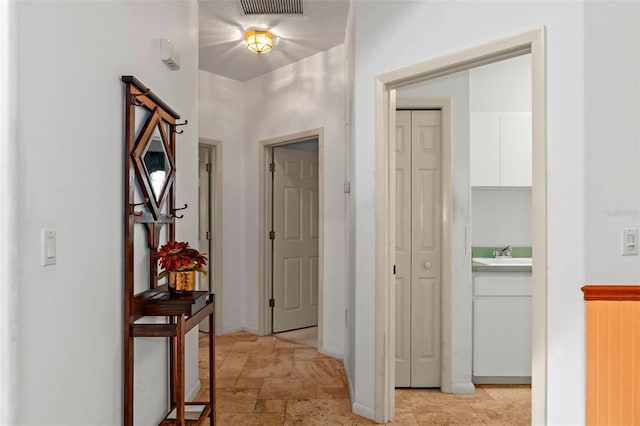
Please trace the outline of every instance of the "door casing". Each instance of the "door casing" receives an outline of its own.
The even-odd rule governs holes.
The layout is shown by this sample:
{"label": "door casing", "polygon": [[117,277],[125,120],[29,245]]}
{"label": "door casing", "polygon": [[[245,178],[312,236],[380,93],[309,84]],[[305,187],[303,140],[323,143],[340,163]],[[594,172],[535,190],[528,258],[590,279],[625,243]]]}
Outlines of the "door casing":
{"label": "door casing", "polygon": [[212,288],[215,293],[215,335],[221,335],[223,328],[222,304],[223,300],[222,271],[222,188],[222,168],[221,141],[204,138],[199,138],[199,145],[204,146],[211,147],[214,161],[213,166],[213,173],[210,174],[210,186],[213,190],[213,197],[211,197],[209,206],[212,217],[211,229],[213,234],[213,242],[210,241],[211,250],[208,257],[210,265],[209,270],[214,270],[210,278],[212,281]]}
{"label": "door casing", "polygon": [[[395,90],[402,87],[522,55],[531,53],[532,81],[532,119],[533,129],[532,168],[533,175],[532,190],[533,239],[532,246],[534,261],[532,271],[532,346],[533,350],[532,371],[532,424],[546,424],[547,373],[546,298],[547,241],[546,190],[546,80],[545,27],[536,29],[422,62],[376,76],[375,86],[376,190],[375,307],[375,420],[383,423],[393,419],[395,406],[394,396],[395,392],[395,306],[393,269],[395,254],[395,191],[391,164],[395,164],[395,113],[396,105]],[[443,290],[443,321],[452,314],[450,303],[446,303]],[[443,323],[443,340],[451,336],[451,330],[446,330]],[[443,233],[450,227],[445,224]],[[443,361],[451,356],[444,356]]]}
{"label": "door casing", "polygon": [[284,145],[314,138],[318,138],[319,186],[318,218],[319,222],[318,259],[318,350],[323,353],[323,313],[324,309],[323,298],[323,233],[324,227],[323,220],[324,204],[323,199],[324,183],[324,147],[323,128],[317,128],[259,141],[259,180],[258,184],[259,192],[259,225],[258,232],[259,250],[258,317],[259,321],[258,330],[259,335],[268,335],[272,334],[271,309],[268,305],[270,294],[271,263],[270,258],[270,241],[268,237],[271,220],[270,197],[272,184],[269,172],[269,157],[268,152],[271,147]]}

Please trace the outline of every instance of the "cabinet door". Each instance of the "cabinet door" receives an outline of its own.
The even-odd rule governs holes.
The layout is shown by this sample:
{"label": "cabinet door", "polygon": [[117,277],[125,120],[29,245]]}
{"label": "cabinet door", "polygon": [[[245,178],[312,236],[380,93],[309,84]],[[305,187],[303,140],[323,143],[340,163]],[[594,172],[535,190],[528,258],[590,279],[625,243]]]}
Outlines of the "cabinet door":
{"label": "cabinet door", "polygon": [[531,376],[531,297],[479,297],[474,300],[474,328],[473,375],[494,377],[509,376]]}
{"label": "cabinet door", "polygon": [[470,118],[470,177],[472,186],[500,186],[500,113],[472,112]]}
{"label": "cabinet door", "polygon": [[532,125],[530,113],[502,113],[500,116],[500,186],[531,186],[532,180]]}

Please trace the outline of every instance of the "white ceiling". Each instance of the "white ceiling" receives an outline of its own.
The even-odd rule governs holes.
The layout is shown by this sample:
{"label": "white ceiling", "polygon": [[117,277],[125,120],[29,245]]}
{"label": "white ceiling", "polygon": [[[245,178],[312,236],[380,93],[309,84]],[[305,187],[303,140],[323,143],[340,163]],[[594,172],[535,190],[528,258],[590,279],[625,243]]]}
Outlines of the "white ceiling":
{"label": "white ceiling", "polygon": [[[245,15],[239,0],[199,0],[200,10],[199,17],[199,69],[241,81],[246,81],[268,72],[343,43],[349,4],[349,0],[303,0],[303,15]],[[244,32],[253,29],[269,30],[274,36],[273,50],[267,54],[257,55],[248,51],[243,40]]]}

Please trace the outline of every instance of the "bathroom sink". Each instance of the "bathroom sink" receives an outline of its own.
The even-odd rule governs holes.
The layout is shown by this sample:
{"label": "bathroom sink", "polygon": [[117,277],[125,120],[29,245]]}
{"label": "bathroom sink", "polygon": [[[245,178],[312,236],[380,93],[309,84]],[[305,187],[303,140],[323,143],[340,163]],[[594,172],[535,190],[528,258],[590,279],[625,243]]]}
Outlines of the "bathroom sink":
{"label": "bathroom sink", "polygon": [[472,258],[472,261],[483,265],[490,266],[532,266],[532,258],[517,258],[503,257],[501,258]]}

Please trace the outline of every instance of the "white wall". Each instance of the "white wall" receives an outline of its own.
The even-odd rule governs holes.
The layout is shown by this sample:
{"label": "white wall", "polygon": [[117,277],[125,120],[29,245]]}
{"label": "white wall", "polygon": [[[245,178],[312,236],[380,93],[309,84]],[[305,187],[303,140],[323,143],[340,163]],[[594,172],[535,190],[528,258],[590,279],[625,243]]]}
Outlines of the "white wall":
{"label": "white wall", "polygon": [[583,4],[579,2],[437,2],[357,1],[355,5],[356,50],[355,69],[355,155],[358,160],[355,165],[356,201],[356,278],[354,283],[358,309],[355,317],[357,350],[355,364],[363,371],[356,374],[355,397],[359,402],[373,409],[375,396],[372,384],[374,375],[375,249],[375,213],[374,78],[378,74],[544,25],[547,29],[547,143],[548,281],[548,369],[547,420],[549,424],[584,424],[584,307],[579,288],[584,284],[584,119],[583,114],[584,75]]}
{"label": "white wall", "polygon": [[531,112],[531,55],[523,55],[510,59],[501,61],[480,67],[474,68],[469,71],[471,88],[471,111],[476,112]]}
{"label": "white wall", "polygon": [[244,149],[245,190],[242,195],[246,215],[244,227],[245,250],[243,257],[245,272],[244,306],[246,327],[250,330],[258,330],[258,169],[259,141],[322,127],[324,131],[324,235],[324,254],[323,277],[324,285],[323,346],[320,350],[340,357],[344,350],[344,289],[345,267],[344,224],[345,196],[343,192],[345,131],[344,122],[345,53],[342,45],[315,55],[246,82],[244,89],[245,144]]}
{"label": "white wall", "polygon": [[[128,73],[138,78],[190,122],[177,139],[177,202],[197,206],[197,38],[198,10],[196,1],[154,2],[20,2],[18,7],[19,69],[18,99],[19,103],[18,201],[19,222],[19,352],[18,424],[45,425],[110,425],[122,423],[123,349],[123,225],[124,86],[119,77]],[[157,424],[166,410],[166,344],[163,339],[137,339],[135,363],[136,406],[135,425]],[[160,36],[172,39],[181,52],[181,70],[171,72],[157,57],[157,40]],[[57,266],[41,267],[41,235],[43,227],[57,229]],[[177,239],[197,241],[197,208],[190,207],[177,225]],[[197,363],[196,332],[189,335],[187,391],[196,384]]]}
{"label": "white wall", "polygon": [[222,142],[217,147],[217,155],[222,155],[222,286],[223,308],[222,317],[223,333],[229,333],[243,329],[245,325],[244,308],[243,301],[246,263],[244,256],[244,225],[245,209],[242,196],[246,179],[244,175],[243,142],[243,103],[244,83],[203,71],[199,71],[199,136]]}
{"label": "white wall", "polygon": [[585,111],[586,165],[588,172],[586,183],[586,219],[585,232],[588,243],[586,253],[586,282],[590,284],[637,284],[640,280],[640,256],[621,256],[622,228],[639,228],[640,180],[640,151],[638,146],[640,139],[640,2],[593,2],[586,2],[585,25],[586,42],[585,63],[586,74]]}
{"label": "white wall", "polygon": [[443,97],[451,99],[452,110],[451,115],[451,158],[453,174],[452,179],[452,208],[451,281],[451,289],[443,288],[443,303],[450,303],[451,325],[444,323],[442,337],[443,355],[450,358],[450,370],[445,370],[447,379],[443,380],[442,389],[447,392],[469,392],[474,388],[471,381],[472,369],[472,326],[471,317],[472,307],[470,242],[465,240],[465,233],[469,228],[471,221],[469,171],[470,105],[470,73],[466,71],[403,88],[397,90],[397,98]]}
{"label": "white wall", "polygon": [[511,245],[515,247],[531,247],[532,242],[531,233],[531,188],[496,188],[474,187],[472,193],[471,245],[475,247],[490,247]]}
{"label": "white wall", "polygon": [[17,20],[16,2],[0,2],[0,191],[3,201],[0,205],[0,256],[3,260],[0,270],[0,425],[11,425],[17,423],[18,350],[17,346],[18,326],[18,287],[18,254],[16,248],[18,242],[17,227],[18,215],[17,202],[18,186],[16,165],[18,148],[17,131]]}
{"label": "white wall", "polygon": [[349,11],[345,33],[345,117],[345,172],[345,179],[350,182],[350,192],[347,196],[345,206],[345,245],[346,249],[345,288],[346,325],[345,334],[344,364],[350,392],[351,401],[355,401],[355,381],[356,376],[355,355],[356,350],[355,315],[356,310],[355,289],[355,219],[356,215],[355,208],[355,178],[354,174],[355,166],[354,143],[355,127],[353,123],[354,110],[355,46],[354,2],[350,2]]}

